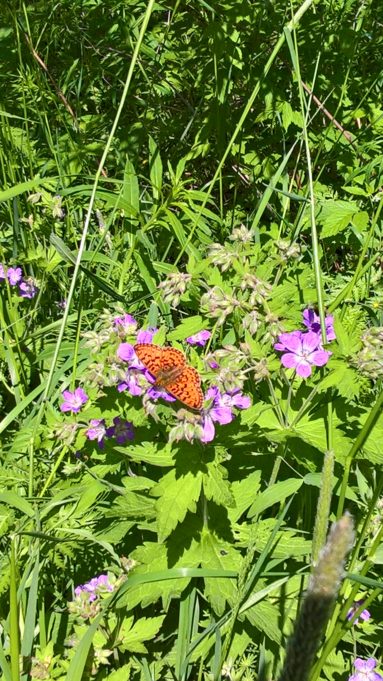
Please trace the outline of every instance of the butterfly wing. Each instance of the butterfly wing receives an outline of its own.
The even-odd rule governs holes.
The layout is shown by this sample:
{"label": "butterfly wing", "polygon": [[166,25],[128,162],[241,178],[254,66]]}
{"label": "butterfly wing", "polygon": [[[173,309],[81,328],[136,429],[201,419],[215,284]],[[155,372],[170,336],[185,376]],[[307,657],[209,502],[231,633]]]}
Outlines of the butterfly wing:
{"label": "butterfly wing", "polygon": [[181,351],[175,348],[171,347],[163,347],[162,350],[161,365],[161,369],[166,372],[177,368],[184,367],[186,364],[185,356]]}
{"label": "butterfly wing", "polygon": [[162,367],[162,356],[163,348],[159,346],[152,344],[141,343],[134,346],[134,350],[137,356],[142,363],[145,367],[147,369],[156,377]]}
{"label": "butterfly wing", "polygon": [[167,381],[164,385],[167,391],[181,402],[193,409],[201,409],[203,402],[203,394],[201,388],[201,383],[199,374],[193,367],[185,366],[180,374],[175,380]]}

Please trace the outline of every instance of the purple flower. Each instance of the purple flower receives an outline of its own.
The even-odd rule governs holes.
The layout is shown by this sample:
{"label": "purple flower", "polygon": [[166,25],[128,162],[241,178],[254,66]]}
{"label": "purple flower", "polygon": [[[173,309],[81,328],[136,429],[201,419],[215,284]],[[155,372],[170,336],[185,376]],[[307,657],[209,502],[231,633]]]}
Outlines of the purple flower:
{"label": "purple flower", "polygon": [[[353,619],[354,615],[363,603],[363,600],[357,600],[359,601],[355,601],[354,605],[350,608],[347,614],[347,620],[349,621]],[[366,609],[364,609],[354,621],[353,624],[357,624],[358,623],[360,619],[364,621],[370,620],[371,616],[370,612]]]}
{"label": "purple flower", "polygon": [[284,333],[279,336],[279,342],[274,345],[274,349],[286,352],[281,357],[282,364],[287,368],[294,368],[299,376],[306,378],[311,376],[312,366],[322,366],[326,364],[332,353],[324,350],[321,346],[321,341],[319,336],[315,333],[311,331],[304,333],[298,331],[294,331],[290,333]]}
{"label": "purple flower", "polygon": [[32,299],[37,295],[38,291],[38,289],[33,282],[33,281],[29,279],[30,280],[22,281],[19,285],[19,293],[21,297],[25,298]]}
{"label": "purple flower", "polygon": [[154,336],[158,329],[155,327],[149,327],[149,329],[145,330],[140,330],[137,335],[137,343],[151,343]]}
{"label": "purple flower", "polygon": [[154,386],[150,387],[147,391],[147,396],[152,399],[155,400],[161,398],[169,402],[173,402],[177,399],[174,397],[164,389],[160,387]]}
{"label": "purple flower", "polygon": [[137,326],[137,322],[134,317],[128,314],[123,314],[125,315],[119,316],[114,318],[113,323],[117,330],[121,329],[126,334],[130,334],[128,333],[134,332]]}
{"label": "purple flower", "polygon": [[215,370],[219,368],[219,365],[217,361],[213,359],[212,359],[208,361],[208,365],[211,369]]}
{"label": "purple flower", "polygon": [[115,437],[117,444],[125,444],[128,440],[132,440],[134,437],[134,430],[133,425],[130,421],[123,420],[119,417],[115,417],[113,420],[114,425],[106,429],[106,433],[108,437]]}
{"label": "purple flower", "polygon": [[3,264],[0,263],[0,281],[4,281],[6,277],[6,276]]}
{"label": "purple flower", "polygon": [[18,284],[22,278],[22,270],[19,266],[15,268],[11,267],[7,269],[7,276],[10,286],[14,286]]}
{"label": "purple flower", "polygon": [[[320,317],[316,314],[314,310],[310,308],[308,308],[303,311],[303,322],[306,327],[311,331],[315,333],[320,335],[321,333]],[[325,317],[325,322],[327,341],[336,340],[336,335],[333,326],[333,315],[329,315]]]}
{"label": "purple flower", "polygon": [[136,357],[133,344],[127,343],[120,343],[117,350],[117,357],[123,361],[130,362]]}
{"label": "purple flower", "polygon": [[76,597],[80,598],[84,595],[89,602],[93,602],[99,595],[101,593],[106,591],[110,592],[114,590],[114,586],[109,581],[108,575],[103,574],[98,577],[93,578],[88,582],[75,588],[74,592]]}
{"label": "purple flower", "polygon": [[214,423],[216,422],[222,425],[230,423],[234,417],[231,406],[223,404],[223,398],[217,386],[213,386],[206,391],[205,400],[212,400],[211,405],[204,410],[203,417],[203,433],[201,439],[202,442],[210,442],[214,439],[215,433],[215,428]]}
{"label": "purple flower", "polygon": [[197,345],[201,347],[203,347],[211,337],[211,332],[208,330],[201,330],[201,331],[197,333],[186,338],[186,342],[187,342],[191,345]]}
{"label": "purple flower", "polygon": [[96,439],[101,449],[104,447],[104,438],[106,434],[105,422],[104,419],[90,419],[90,426],[85,433],[87,438],[92,441]]}
{"label": "purple flower", "polygon": [[232,391],[226,392],[222,397],[221,402],[225,405],[231,407],[235,407],[238,409],[245,409],[249,408],[251,404],[251,398],[245,395],[238,389]]}
{"label": "purple flower", "polygon": [[357,657],[353,664],[357,672],[349,677],[349,681],[381,681],[383,678],[380,674],[374,671],[377,664],[377,661],[373,658],[369,658],[366,660]]}
{"label": "purple flower", "polygon": [[144,387],[140,385],[141,380],[140,378],[142,374],[137,372],[133,372],[127,371],[125,380],[118,384],[117,388],[118,392],[122,392],[126,390],[133,396],[140,396],[144,391]]}
{"label": "purple flower", "polygon": [[87,401],[88,397],[82,388],[78,387],[73,392],[68,390],[63,390],[62,394],[64,398],[64,402],[60,405],[60,409],[62,412],[71,411],[75,413],[78,413],[82,407]]}

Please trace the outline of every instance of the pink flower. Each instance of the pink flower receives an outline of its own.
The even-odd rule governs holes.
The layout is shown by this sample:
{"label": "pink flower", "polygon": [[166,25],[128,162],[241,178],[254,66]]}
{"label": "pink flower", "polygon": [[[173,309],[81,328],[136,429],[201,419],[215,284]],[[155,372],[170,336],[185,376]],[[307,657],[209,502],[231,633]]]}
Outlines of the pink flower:
{"label": "pink flower", "polygon": [[29,299],[33,299],[36,295],[38,293],[38,289],[35,285],[32,280],[28,279],[29,280],[23,281],[19,284],[19,293],[21,297]]}
{"label": "pink flower", "polygon": [[[356,612],[360,607],[363,603],[363,600],[357,600],[359,601],[355,601],[354,605],[350,608],[347,614],[347,620],[352,620]],[[357,624],[361,618],[362,621],[368,621],[371,617],[371,616],[370,612],[366,609],[364,609],[354,621],[353,624]]]}
{"label": "pink flower", "polygon": [[84,404],[88,401],[88,397],[82,388],[78,387],[73,392],[68,390],[63,390],[62,394],[64,398],[64,402],[60,406],[60,410],[63,412],[72,411],[70,412],[78,413]]}
{"label": "pink flower", "polygon": [[311,331],[304,333],[297,331],[280,334],[279,338],[279,342],[274,345],[274,348],[285,353],[281,357],[282,364],[287,368],[294,368],[299,376],[306,378],[310,376],[312,371],[312,366],[322,366],[326,364],[332,353],[324,350],[321,346],[321,340],[318,334]]}
{"label": "pink flower", "polygon": [[145,330],[140,330],[137,334],[137,343],[152,343],[153,336],[154,336],[158,329],[154,327],[149,327],[149,329]]}
{"label": "pink flower", "polygon": [[215,428],[214,423],[216,422],[222,425],[230,423],[234,418],[233,408],[237,408],[244,409],[250,407],[250,398],[244,395],[238,390],[231,393],[221,393],[217,386],[213,386],[206,391],[205,400],[212,400],[210,406],[204,409],[203,414],[202,425],[203,431],[201,441],[205,443],[211,442],[214,438],[215,434]]}
{"label": "pink flower", "polygon": [[186,342],[187,342],[191,345],[197,345],[201,347],[203,347],[211,337],[211,332],[208,330],[201,330],[201,331],[197,333],[186,338]]}
{"label": "pink flower", "polygon": [[[320,318],[312,308],[308,308],[303,311],[303,322],[306,327],[311,331],[317,334],[321,335],[321,331]],[[325,321],[327,341],[336,340],[336,335],[333,326],[333,315],[329,315],[325,317]]]}
{"label": "pink flower", "polygon": [[366,660],[357,657],[353,664],[357,672],[349,677],[349,681],[381,681],[383,678],[380,674],[374,671],[377,664],[377,661],[373,658],[369,658]]}
{"label": "pink flower", "polygon": [[10,285],[13,286],[17,285],[21,280],[22,278],[22,270],[20,267],[12,268],[14,267],[9,267],[7,271],[7,277]]}
{"label": "pink flower", "polygon": [[115,417],[113,420],[114,425],[106,429],[106,433],[108,437],[115,437],[117,444],[125,444],[128,440],[132,440],[134,437],[134,430],[133,425],[131,422],[124,420],[119,417]]}
{"label": "pink flower", "polygon": [[0,281],[4,281],[6,277],[6,276],[3,264],[0,263]]}
{"label": "pink flower", "polygon": [[128,314],[124,314],[123,316],[119,316],[114,318],[113,323],[117,330],[121,329],[125,334],[128,334],[134,332],[137,326],[137,321],[132,316]]}
{"label": "pink flower", "polygon": [[105,422],[104,419],[90,419],[90,426],[85,432],[87,438],[92,441],[96,439],[101,449],[103,449],[104,445],[104,438],[106,434]]}

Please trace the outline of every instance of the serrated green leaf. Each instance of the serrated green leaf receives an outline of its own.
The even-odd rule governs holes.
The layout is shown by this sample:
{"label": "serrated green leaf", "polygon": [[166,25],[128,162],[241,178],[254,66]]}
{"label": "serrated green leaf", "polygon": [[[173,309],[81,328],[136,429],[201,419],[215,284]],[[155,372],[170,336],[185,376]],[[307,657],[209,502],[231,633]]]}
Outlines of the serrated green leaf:
{"label": "serrated green leaf", "polygon": [[174,330],[167,334],[167,337],[170,342],[174,341],[183,340],[189,336],[199,332],[200,331],[207,328],[206,322],[201,316],[198,315],[189,317],[181,322]]}
{"label": "serrated green leaf", "polygon": [[[239,571],[242,561],[242,557],[232,544],[223,540],[218,538],[214,533],[205,528],[202,534],[200,549],[200,558],[202,567],[210,569],[231,569]],[[235,580],[227,579],[213,579],[205,578],[205,594],[217,614],[222,614],[225,608],[226,602],[233,603],[237,592],[237,585]]]}
{"label": "serrated green leaf", "polygon": [[266,601],[262,601],[264,602],[258,603],[248,610],[246,611],[245,616],[251,623],[254,626],[271,640],[279,643],[281,642],[282,634],[280,624],[280,615],[279,608]]}
{"label": "serrated green leaf", "polygon": [[335,387],[337,392],[344,398],[349,401],[359,394],[361,385],[360,376],[356,370],[349,366],[342,360],[333,359],[331,362],[331,369],[327,375],[323,378],[318,387],[318,392],[323,392],[331,387]]}
{"label": "serrated green leaf", "polygon": [[346,229],[352,220],[353,216],[358,212],[358,207],[355,202],[340,200],[327,200],[322,206],[322,210],[318,219],[322,226],[321,234],[322,238],[333,236]]}
{"label": "serrated green leaf", "polygon": [[120,645],[123,651],[124,650],[137,653],[143,653],[148,652],[143,642],[153,639],[159,631],[162,625],[165,615],[152,618],[141,618],[134,623],[134,617],[125,618],[121,626],[119,633]]}
{"label": "serrated green leaf", "polygon": [[158,531],[161,542],[174,530],[178,523],[183,521],[188,511],[195,513],[196,509],[196,505],[200,495],[203,477],[201,471],[198,471],[194,474],[190,472],[183,474],[178,477],[175,468],[163,477],[161,481],[152,490],[153,496],[160,497],[156,503]]}
{"label": "serrated green leaf", "polygon": [[231,488],[235,503],[235,507],[229,509],[228,513],[231,521],[236,522],[240,517],[251,505],[254,501],[258,492],[260,486],[261,472],[259,470],[251,473],[241,480],[233,482]]}
{"label": "serrated green leaf", "polygon": [[[135,586],[128,590],[122,600],[130,609],[139,604],[144,607],[161,599],[164,608],[167,608],[172,597],[176,598],[180,596],[184,589],[188,586],[190,579],[187,577],[183,578],[146,583]],[[168,571],[168,550],[166,545],[153,542],[144,542],[144,544],[133,551],[130,555],[138,564],[133,574],[144,575],[153,572]],[[186,564],[196,568],[199,563],[200,558],[199,556],[193,560],[189,559]]]}
{"label": "serrated green leaf", "polygon": [[294,479],[289,479],[276,483],[257,495],[256,499],[250,508],[248,513],[248,517],[251,518],[277,503],[279,503],[299,490],[303,483],[302,478],[292,478]]}
{"label": "serrated green leaf", "polygon": [[208,500],[212,500],[219,505],[224,506],[228,508],[234,506],[234,500],[227,477],[228,476],[224,468],[214,462],[208,464],[208,472],[203,478],[203,484],[205,496]]}
{"label": "serrated green leaf", "polygon": [[[174,465],[174,455],[169,444],[150,442],[148,441],[135,444],[129,449],[129,458],[135,461],[147,463],[151,465],[163,467],[170,467]],[[121,451],[121,453],[126,453],[126,449],[122,448],[116,448],[117,451]]]}

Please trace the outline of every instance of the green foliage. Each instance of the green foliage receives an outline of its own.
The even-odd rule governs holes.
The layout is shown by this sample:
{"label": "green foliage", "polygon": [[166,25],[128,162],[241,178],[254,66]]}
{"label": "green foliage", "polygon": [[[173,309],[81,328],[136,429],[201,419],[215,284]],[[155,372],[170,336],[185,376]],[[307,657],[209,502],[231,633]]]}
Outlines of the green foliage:
{"label": "green foliage", "polygon": [[[139,0],[96,0],[16,3],[12,0],[4,6],[0,42],[1,219],[0,326],[1,431],[0,556],[1,680],[26,678],[110,681],[278,679],[286,645],[307,583],[324,453],[333,450],[335,464],[330,514],[325,524],[349,509],[357,521],[358,535],[342,590],[308,681],[348,679],[354,657],[377,657],[381,638],[382,490],[382,379],[383,301],[381,256],[382,234],[382,34],[375,3],[264,4],[257,2],[144,3]],[[120,350],[137,342],[137,331],[155,329],[153,344],[179,348],[200,376],[205,400],[200,412],[149,394],[147,380]],[[304,329],[302,311],[334,316],[335,338],[321,339],[330,355],[306,377],[280,362],[285,352],[274,348],[281,334]],[[62,412],[63,392],[82,387],[89,398],[77,411]],[[128,93],[111,139],[110,133],[136,46],[139,51]],[[366,601],[373,618],[357,625],[346,618],[355,601]],[[207,329],[212,334],[204,346],[190,345],[186,339]],[[23,279],[14,284],[7,270],[21,265]],[[84,243],[84,225],[91,196],[95,198]],[[98,165],[109,142],[111,147],[96,181]],[[125,313],[134,316],[137,324],[122,324]],[[138,34],[148,20],[141,45]],[[120,436],[127,421],[130,436]],[[24,298],[21,281],[32,294]]]}

